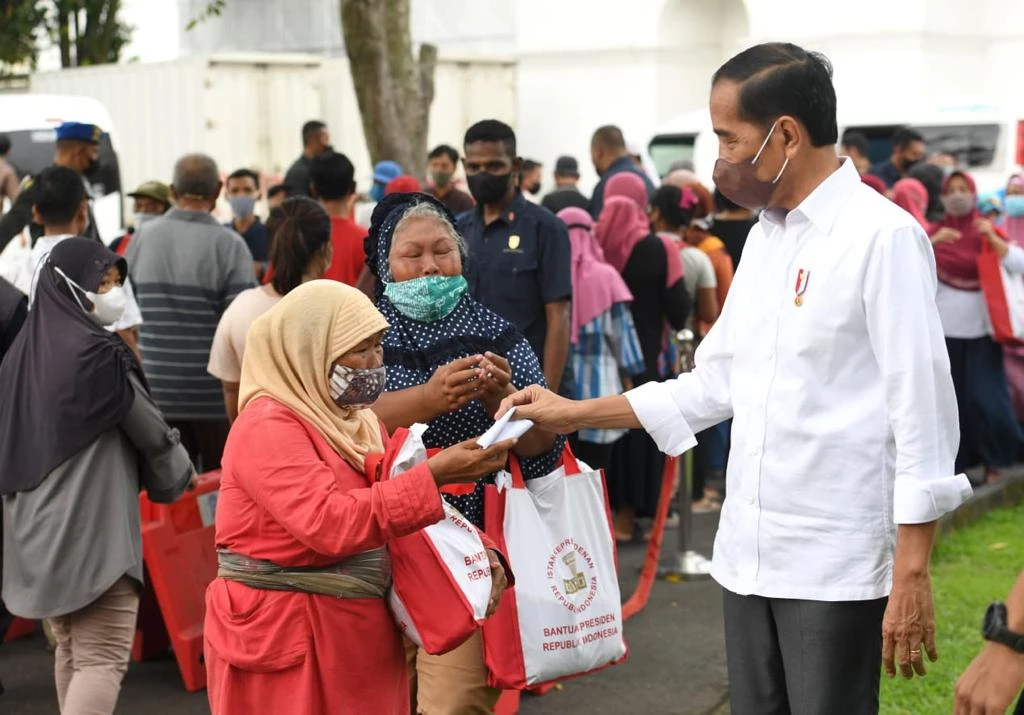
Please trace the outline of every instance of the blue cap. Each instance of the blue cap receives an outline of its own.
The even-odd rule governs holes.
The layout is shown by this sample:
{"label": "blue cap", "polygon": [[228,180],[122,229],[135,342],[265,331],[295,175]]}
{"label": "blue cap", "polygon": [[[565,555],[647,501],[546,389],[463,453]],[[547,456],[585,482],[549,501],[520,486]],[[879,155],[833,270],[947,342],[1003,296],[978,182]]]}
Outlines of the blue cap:
{"label": "blue cap", "polygon": [[56,128],[56,137],[58,141],[67,140],[75,140],[94,144],[98,144],[103,132],[97,125],[75,122],[64,122]]}
{"label": "blue cap", "polygon": [[1002,212],[1002,203],[998,195],[994,193],[979,196],[978,203],[978,209],[982,214],[987,214],[991,212]]}
{"label": "blue cap", "polygon": [[392,160],[378,162],[374,167],[373,177],[374,181],[386,185],[396,178],[402,175],[402,170],[400,165]]}

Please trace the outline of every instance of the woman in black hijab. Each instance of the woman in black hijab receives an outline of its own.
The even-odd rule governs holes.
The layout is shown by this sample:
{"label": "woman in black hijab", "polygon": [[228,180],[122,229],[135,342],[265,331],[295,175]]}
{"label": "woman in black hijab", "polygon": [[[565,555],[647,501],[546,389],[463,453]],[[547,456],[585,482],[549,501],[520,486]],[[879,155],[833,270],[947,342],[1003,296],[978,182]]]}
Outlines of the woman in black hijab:
{"label": "woman in black hijab", "polygon": [[121,338],[102,329],[124,308],[121,284],[126,274],[125,260],[90,239],[70,238],[58,244],[40,269],[35,302],[22,329],[0,366],[0,477],[6,537],[3,547],[3,600],[12,614],[31,619],[47,619],[57,641],[55,677],[60,711],[113,713],[132,645],[143,568],[138,491],[144,487],[153,501],[171,502],[183,492],[194,474],[188,456],[152,401],[136,358]]}

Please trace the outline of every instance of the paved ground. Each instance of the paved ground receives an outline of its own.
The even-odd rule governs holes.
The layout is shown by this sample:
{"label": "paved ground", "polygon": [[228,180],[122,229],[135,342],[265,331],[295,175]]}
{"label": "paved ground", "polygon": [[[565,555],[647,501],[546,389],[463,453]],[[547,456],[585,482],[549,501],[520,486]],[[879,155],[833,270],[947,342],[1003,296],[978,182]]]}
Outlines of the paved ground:
{"label": "paved ground", "polygon": [[[716,711],[725,699],[727,686],[721,618],[720,589],[711,581],[677,584],[657,582],[646,610],[627,622],[626,634],[632,653],[627,663],[592,676],[576,680],[541,698],[525,697],[521,711],[525,715],[563,715],[582,712],[593,715],[647,712],[668,715],[702,715]],[[7,715],[46,715],[57,712],[52,682],[52,656],[45,649],[40,635],[0,647],[0,676],[7,691],[0,699],[0,713]],[[173,657],[155,662],[133,663],[127,675],[117,713],[127,715],[201,715],[209,712],[204,693],[188,694],[183,690]],[[633,591],[645,548],[639,545],[625,547],[620,554],[622,588],[624,596]],[[716,516],[698,516],[695,526],[695,545],[709,556],[716,520]],[[674,532],[666,535],[666,552],[674,542]]]}

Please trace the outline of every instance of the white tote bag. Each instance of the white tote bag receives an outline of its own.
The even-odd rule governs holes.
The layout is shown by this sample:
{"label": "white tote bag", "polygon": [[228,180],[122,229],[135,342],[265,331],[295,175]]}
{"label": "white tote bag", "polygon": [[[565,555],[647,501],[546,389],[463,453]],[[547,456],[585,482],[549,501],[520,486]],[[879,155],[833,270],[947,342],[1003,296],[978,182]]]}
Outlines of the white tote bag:
{"label": "white tote bag", "polygon": [[498,540],[517,579],[514,589],[502,601],[497,614],[484,624],[485,656],[492,686],[519,689],[597,670],[623,660],[628,653],[623,633],[621,598],[616,569],[615,554],[601,473],[577,462],[566,448],[564,462],[568,465],[545,477],[524,482],[516,462],[512,462],[512,473],[499,475],[495,489],[487,495],[498,503],[490,511],[490,519],[501,523],[499,535],[488,525],[489,536]]}

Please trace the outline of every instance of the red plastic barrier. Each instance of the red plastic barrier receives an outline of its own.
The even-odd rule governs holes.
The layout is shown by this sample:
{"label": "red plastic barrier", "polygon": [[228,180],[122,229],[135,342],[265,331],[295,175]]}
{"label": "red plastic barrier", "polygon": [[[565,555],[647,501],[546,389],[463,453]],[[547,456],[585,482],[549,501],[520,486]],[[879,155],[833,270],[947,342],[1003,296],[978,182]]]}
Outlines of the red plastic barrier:
{"label": "red plastic barrier", "polygon": [[15,617],[8,628],[4,638],[4,642],[9,642],[32,634],[36,629],[37,621]]}
{"label": "red plastic barrier", "polygon": [[[623,606],[623,621],[627,620],[644,609],[649,599],[653,584],[657,574],[663,537],[669,509],[672,499],[679,469],[679,457],[666,457],[661,489],[652,531],[637,587],[633,593]],[[687,488],[684,484],[679,488]]]}
{"label": "red plastic barrier", "polygon": [[[203,627],[205,612],[205,590],[216,575],[217,567],[214,539],[214,515],[220,483],[220,471],[200,475],[199,486],[171,505],[154,504],[143,494],[140,498],[143,521],[143,553],[150,584],[187,690],[191,692],[206,688],[206,673],[203,655]],[[140,635],[136,638],[136,655],[144,655],[149,648],[146,642],[159,642],[160,638],[154,619],[140,619]]]}

